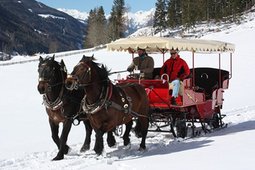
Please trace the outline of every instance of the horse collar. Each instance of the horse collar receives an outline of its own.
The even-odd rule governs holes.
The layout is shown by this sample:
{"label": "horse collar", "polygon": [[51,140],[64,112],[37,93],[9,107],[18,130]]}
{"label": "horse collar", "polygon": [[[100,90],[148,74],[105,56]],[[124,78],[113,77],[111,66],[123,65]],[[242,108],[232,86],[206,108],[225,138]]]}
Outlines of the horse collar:
{"label": "horse collar", "polygon": [[54,102],[50,102],[47,96],[45,95],[43,95],[43,103],[45,106],[47,108],[51,110],[55,111],[59,109],[63,106],[63,104],[62,100],[58,97]]}
{"label": "horse collar", "polygon": [[102,91],[100,96],[97,102],[96,102],[92,104],[88,104],[87,97],[87,95],[85,95],[82,101],[82,107],[85,113],[88,114],[93,114],[99,111],[104,108],[104,107],[106,103],[106,101],[108,101],[112,96],[112,92],[113,86],[111,82],[109,80],[109,84],[107,85],[106,90],[104,86],[102,89]]}
{"label": "horse collar", "polygon": [[64,90],[64,86],[62,86],[60,93],[56,100],[52,102],[50,100],[46,94],[43,95],[43,103],[45,106],[47,108],[51,110],[55,111],[59,109],[63,106],[63,102],[62,99]]}
{"label": "horse collar", "polygon": [[59,95],[56,99],[55,101],[51,102],[46,93],[45,95],[44,93],[43,98],[43,103],[45,106],[47,108],[51,110],[55,111],[59,109],[63,106],[63,102],[62,99],[64,91],[65,86],[64,83],[64,78],[65,80],[64,75],[65,69],[61,69],[61,76],[63,81],[62,83],[58,83],[54,85],[50,85],[52,86],[56,86],[57,85],[62,84],[62,85]]}

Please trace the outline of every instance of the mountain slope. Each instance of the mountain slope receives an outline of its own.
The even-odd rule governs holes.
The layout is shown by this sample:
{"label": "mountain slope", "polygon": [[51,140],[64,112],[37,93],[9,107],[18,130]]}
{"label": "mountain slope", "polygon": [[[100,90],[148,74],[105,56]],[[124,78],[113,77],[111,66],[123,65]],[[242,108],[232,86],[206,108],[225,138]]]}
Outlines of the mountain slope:
{"label": "mountain slope", "polygon": [[[66,155],[64,160],[53,162],[50,160],[57,154],[57,148],[51,138],[50,131],[44,106],[42,104],[42,96],[38,94],[36,88],[38,76],[37,71],[37,63],[30,62],[30,63],[1,67],[0,77],[2,82],[9,82],[1,85],[0,92],[3,102],[0,102],[0,111],[3,120],[0,125],[1,138],[0,153],[0,170],[28,170],[32,169],[41,170],[49,169],[60,170],[84,170],[104,170],[108,169],[125,170],[137,169],[142,170],[169,169],[189,169],[204,170],[227,169],[231,170],[254,169],[252,164],[255,147],[253,137],[255,134],[255,109],[253,100],[253,95],[248,95],[239,88],[248,89],[250,94],[255,94],[255,89],[253,88],[255,83],[253,78],[247,79],[247,75],[255,71],[253,54],[254,48],[252,43],[255,32],[255,21],[250,21],[232,28],[227,31],[213,33],[202,38],[212,39],[230,42],[236,44],[236,50],[233,56],[233,77],[230,81],[229,88],[224,93],[224,104],[222,113],[227,115],[223,118],[224,123],[228,123],[228,127],[212,133],[208,133],[199,137],[190,139],[175,139],[168,133],[159,133],[149,132],[146,142],[148,149],[144,152],[137,151],[140,141],[133,133],[130,134],[132,144],[130,149],[124,149],[122,138],[116,137],[118,145],[112,149],[108,147],[105,140],[105,148],[103,156],[96,156],[93,148],[95,141],[95,134],[92,135],[91,149],[86,153],[80,153],[79,150],[84,140],[84,126],[73,126],[68,139],[68,143],[72,150]],[[97,51],[91,51],[81,54],[57,58],[59,62],[62,58],[65,62],[69,73],[79,61],[83,54],[89,56],[93,54],[96,58],[97,62],[105,64],[110,69],[114,71],[125,69],[131,61],[132,57],[128,52],[109,52],[104,49]],[[157,65],[162,64],[162,54],[151,54]],[[204,65],[210,65],[214,58],[217,62],[218,55],[212,55]],[[181,56],[186,59],[191,59],[192,54],[181,52]],[[170,57],[168,52],[165,57]],[[12,109],[14,105],[16,109]]]}
{"label": "mountain slope", "polygon": [[[125,13],[125,15],[124,16],[127,22],[127,26],[126,35],[129,35],[133,33],[142,28],[153,25],[154,14],[155,10],[153,7],[152,9],[151,9],[147,11],[138,11],[134,13],[130,12]],[[66,13],[71,16],[72,16],[77,19],[84,23],[86,23],[86,21],[89,15],[89,13],[76,10],[72,9],[63,9],[61,8],[57,10],[59,10]],[[109,15],[106,15],[106,18],[109,18]]]}
{"label": "mountain slope", "polygon": [[51,52],[72,50],[80,48],[83,40],[85,25],[80,22],[67,14],[47,6],[34,0],[1,0],[0,3],[0,39],[1,47],[0,51],[8,52],[16,51],[20,53],[24,53],[33,54],[37,52],[44,52],[46,53]]}

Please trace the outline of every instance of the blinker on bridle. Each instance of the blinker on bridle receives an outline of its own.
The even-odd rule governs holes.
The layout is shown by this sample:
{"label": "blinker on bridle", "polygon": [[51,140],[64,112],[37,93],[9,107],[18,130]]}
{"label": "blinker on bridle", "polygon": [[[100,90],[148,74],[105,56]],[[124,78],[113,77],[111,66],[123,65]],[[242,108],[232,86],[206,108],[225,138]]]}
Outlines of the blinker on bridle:
{"label": "blinker on bridle", "polygon": [[76,68],[81,65],[83,67],[87,68],[86,72],[85,72],[81,75],[81,79],[85,78],[88,74],[89,78],[89,79],[88,83],[80,83],[79,80],[78,76],[74,75],[76,73],[69,74],[67,75],[67,79],[70,79],[71,80],[71,84],[68,84],[70,85],[65,87],[69,90],[78,90],[79,87],[82,87],[90,85],[91,77],[91,70],[90,65],[89,67],[86,63],[82,62],[80,62],[74,67]]}
{"label": "blinker on bridle", "polygon": [[[48,79],[43,76],[39,75],[38,82],[43,82],[47,83],[47,87],[48,91],[51,91],[51,88],[58,85],[63,84],[65,83],[63,82],[61,82],[53,84],[49,84],[50,80],[51,81],[52,76],[50,76],[51,78],[49,79]],[[42,67],[43,65],[42,71],[41,71],[42,73],[45,69],[45,67],[46,63],[44,63],[40,66]],[[66,72],[66,69],[61,67],[60,65],[60,70]],[[50,74],[50,75],[54,74],[51,72],[53,72],[52,70],[54,70],[57,68],[53,67]],[[64,80],[64,77],[63,72],[61,72],[62,80]]]}
{"label": "blinker on bridle", "polygon": [[91,67],[85,63],[83,62],[81,62],[76,65],[78,66],[82,65],[80,66],[84,67],[88,69],[81,75],[81,79],[86,79],[84,78],[88,77],[88,79],[87,83],[79,83],[79,78],[76,76],[74,76],[76,80],[75,80],[77,84],[77,86],[86,86],[91,85]]}

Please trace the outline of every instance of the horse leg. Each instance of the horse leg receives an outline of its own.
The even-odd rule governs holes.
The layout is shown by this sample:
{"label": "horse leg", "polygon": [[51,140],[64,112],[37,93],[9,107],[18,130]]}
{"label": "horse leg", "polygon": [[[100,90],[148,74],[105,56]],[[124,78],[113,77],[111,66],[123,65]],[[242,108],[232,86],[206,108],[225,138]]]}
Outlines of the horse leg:
{"label": "horse leg", "polygon": [[53,121],[49,119],[49,122],[51,130],[51,136],[55,144],[56,144],[59,150],[60,147],[60,140],[58,135],[59,129],[59,125],[54,123]]}
{"label": "horse leg", "polygon": [[110,132],[107,132],[107,142],[109,147],[111,147],[115,145],[116,143],[116,141],[112,131],[108,131]]}
{"label": "horse leg", "polygon": [[95,130],[96,134],[96,139],[95,143],[94,150],[95,151],[97,155],[101,155],[104,147],[103,140],[103,138],[104,132],[100,130]]}
{"label": "horse leg", "polygon": [[138,122],[140,123],[142,140],[141,141],[139,150],[145,150],[146,148],[145,140],[146,140],[148,129],[149,125],[149,121],[148,118],[143,117],[139,117],[141,118],[138,118]]}
{"label": "horse leg", "polygon": [[139,120],[137,118],[136,121],[136,125],[134,129],[135,135],[137,138],[141,138],[142,137],[141,130],[141,124]]}
{"label": "horse leg", "polygon": [[80,152],[84,152],[90,149],[91,137],[92,132],[92,128],[90,122],[88,120],[84,120],[86,121],[83,121],[84,125],[85,125],[86,135],[84,143],[80,150]]}
{"label": "horse leg", "polygon": [[126,146],[130,144],[130,140],[129,135],[132,128],[133,122],[132,120],[126,124],[124,125],[126,125],[126,129],[124,134],[123,137],[124,142],[124,146]]}
{"label": "horse leg", "polygon": [[63,128],[62,133],[60,139],[60,148],[58,153],[56,157],[52,159],[55,160],[60,160],[64,158],[64,154],[67,154],[69,149],[69,147],[70,146],[66,145],[66,143],[68,136],[69,133],[72,125],[72,121],[68,119],[63,123]]}

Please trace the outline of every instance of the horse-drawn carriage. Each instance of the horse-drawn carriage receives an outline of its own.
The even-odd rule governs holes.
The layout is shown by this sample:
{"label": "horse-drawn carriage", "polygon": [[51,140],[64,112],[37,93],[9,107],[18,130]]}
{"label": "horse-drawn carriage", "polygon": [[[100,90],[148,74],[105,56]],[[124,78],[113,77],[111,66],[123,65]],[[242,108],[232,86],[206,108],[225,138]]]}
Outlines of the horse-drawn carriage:
{"label": "horse-drawn carriage", "polygon": [[[121,39],[107,45],[108,50],[126,50],[130,52],[134,55],[138,47],[144,48],[149,52],[162,52],[164,62],[164,54],[173,48],[182,51],[191,51],[192,55],[192,62],[191,75],[187,78],[183,80],[182,92],[179,96],[177,101],[178,105],[171,105],[170,98],[168,76],[164,75],[159,78],[148,80],[130,77],[123,79],[118,79],[115,85],[109,78],[109,72],[104,65],[94,62],[94,57],[90,57],[84,56],[74,68],[71,74],[68,75],[63,60],[59,63],[54,60],[54,56],[44,59],[40,58],[38,68],[39,77],[38,90],[43,95],[44,102],[49,118],[52,133],[52,137],[59,149],[58,154],[53,160],[59,160],[64,158],[64,154],[68,153],[69,147],[66,143],[69,131],[74,120],[83,121],[86,127],[86,137],[83,145],[80,151],[85,151],[89,149],[90,143],[90,136],[93,128],[96,133],[96,138],[94,150],[98,155],[102,154],[103,148],[103,134],[108,131],[107,142],[109,146],[113,146],[116,142],[112,133],[115,127],[124,124],[126,125],[125,132],[123,136],[124,146],[130,146],[130,136],[129,134],[133,127],[134,119],[136,123],[134,130],[137,136],[142,138],[139,150],[146,150],[146,137],[148,131],[171,132],[174,137],[186,137],[188,129],[192,128],[192,136],[194,136],[199,132],[196,124],[200,124],[200,127],[206,132],[212,129],[219,128],[224,126],[221,110],[223,105],[223,91],[228,88],[229,82],[232,75],[232,52],[234,52],[234,45],[229,43],[216,41],[198,40],[189,40],[155,37],[139,37],[137,38]],[[204,67],[195,67],[195,53],[199,52],[210,53],[218,53],[218,68]],[[222,70],[221,54],[225,52],[230,53],[229,64],[229,70]],[[63,122],[63,127],[61,137],[58,136],[59,122]],[[154,68],[154,77],[158,77],[160,68]]]}
{"label": "horse-drawn carriage", "polygon": [[[205,132],[225,126],[222,120],[224,116],[220,113],[223,105],[223,91],[228,88],[229,82],[232,75],[232,54],[234,51],[234,45],[226,42],[203,40],[192,40],[157,37],[139,37],[137,38],[133,38],[121,39],[107,45],[108,50],[129,51],[133,56],[137,48],[143,48],[152,53],[159,52],[163,54],[163,62],[164,60],[164,54],[171,49],[178,49],[181,51],[190,51],[192,54],[192,68],[190,69],[191,75],[182,82],[181,90],[182,92],[177,99],[178,105],[171,105],[171,93],[169,93],[169,89],[168,76],[162,76],[158,79],[147,80],[139,78],[135,79],[130,76],[124,79],[117,79],[117,84],[137,83],[142,85],[146,90],[149,101],[150,109],[149,119],[151,124],[149,130],[151,131],[168,132],[172,132],[173,136],[186,138],[188,129],[191,128],[191,136],[196,136],[200,131],[197,127],[199,126]],[[218,54],[218,68],[204,67],[195,67],[196,53],[204,53],[205,57],[208,57],[206,53],[213,54]],[[230,55],[228,60],[229,70],[223,70],[222,67],[221,57],[222,53],[229,53]],[[155,78],[159,76],[159,68],[155,68],[153,73]]]}

